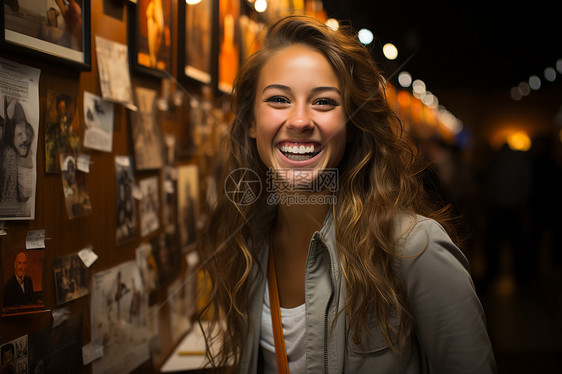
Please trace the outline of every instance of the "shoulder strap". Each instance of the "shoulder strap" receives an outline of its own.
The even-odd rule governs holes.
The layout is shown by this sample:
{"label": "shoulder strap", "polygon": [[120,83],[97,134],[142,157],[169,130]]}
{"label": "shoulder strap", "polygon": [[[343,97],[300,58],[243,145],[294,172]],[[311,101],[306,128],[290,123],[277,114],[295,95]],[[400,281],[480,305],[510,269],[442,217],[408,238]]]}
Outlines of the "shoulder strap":
{"label": "shoulder strap", "polygon": [[278,374],[289,374],[288,363],[283,333],[278,290],[272,245],[272,241],[270,237],[268,269],[268,281],[270,305],[274,337],[277,368]]}

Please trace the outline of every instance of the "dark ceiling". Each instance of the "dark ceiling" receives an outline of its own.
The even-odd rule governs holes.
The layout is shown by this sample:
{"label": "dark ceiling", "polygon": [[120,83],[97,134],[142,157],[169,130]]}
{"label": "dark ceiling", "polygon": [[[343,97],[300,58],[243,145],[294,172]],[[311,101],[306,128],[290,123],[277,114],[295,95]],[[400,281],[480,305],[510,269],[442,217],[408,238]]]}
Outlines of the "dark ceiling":
{"label": "dark ceiling", "polygon": [[540,1],[503,3],[490,1],[409,1],[323,0],[329,16],[342,20],[349,20],[356,29],[367,27],[375,34],[375,43],[372,47],[377,59],[382,62],[386,61],[379,52],[383,44],[390,41],[399,49],[399,56],[395,63],[384,63],[385,70],[389,75],[410,57],[404,68],[414,76],[425,81],[429,90],[439,95],[439,91],[465,89],[480,91],[508,90],[534,73],[542,78],[544,69],[548,66],[554,67],[557,59],[562,58],[562,17],[553,2]]}

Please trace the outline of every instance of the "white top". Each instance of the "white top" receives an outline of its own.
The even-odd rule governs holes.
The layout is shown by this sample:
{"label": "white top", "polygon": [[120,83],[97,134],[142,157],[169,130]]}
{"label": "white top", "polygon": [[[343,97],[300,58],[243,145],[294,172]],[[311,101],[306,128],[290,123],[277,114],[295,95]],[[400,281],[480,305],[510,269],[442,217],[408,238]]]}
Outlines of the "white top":
{"label": "white top", "polygon": [[[284,338],[289,368],[290,373],[304,373],[306,361],[306,327],[305,304],[292,308],[280,308]],[[266,281],[263,303],[260,339],[260,346],[263,354],[264,362],[264,374],[277,374],[275,347],[269,299],[269,288]]]}

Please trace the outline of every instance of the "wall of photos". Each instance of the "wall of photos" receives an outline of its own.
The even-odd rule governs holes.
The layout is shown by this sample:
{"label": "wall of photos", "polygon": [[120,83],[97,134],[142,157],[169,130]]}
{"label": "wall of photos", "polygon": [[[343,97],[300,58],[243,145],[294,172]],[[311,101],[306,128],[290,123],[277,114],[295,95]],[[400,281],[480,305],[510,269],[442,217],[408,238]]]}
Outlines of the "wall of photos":
{"label": "wall of photos", "polygon": [[198,231],[217,193],[214,164],[219,142],[231,120],[227,99],[240,63],[259,47],[260,32],[275,18],[295,11],[326,19],[319,0],[270,0],[265,13],[257,13],[248,0],[204,0],[192,6],[181,0],[78,0],[62,1],[5,0],[0,11],[2,29],[0,44],[0,249],[1,310],[0,325],[0,372],[90,372],[94,373],[145,372],[159,368],[191,326],[197,305],[197,256],[193,250]]}

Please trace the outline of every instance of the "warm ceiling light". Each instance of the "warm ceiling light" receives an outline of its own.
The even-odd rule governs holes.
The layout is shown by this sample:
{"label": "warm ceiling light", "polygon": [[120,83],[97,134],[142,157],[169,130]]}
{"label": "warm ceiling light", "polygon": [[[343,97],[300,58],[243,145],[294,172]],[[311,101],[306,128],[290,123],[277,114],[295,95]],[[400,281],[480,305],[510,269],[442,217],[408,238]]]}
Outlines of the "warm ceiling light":
{"label": "warm ceiling light", "polygon": [[398,81],[401,86],[405,88],[409,87],[412,83],[412,75],[405,71],[401,71],[398,77]]}
{"label": "warm ceiling light", "polygon": [[199,3],[203,0],[185,0],[188,5],[194,5]]}
{"label": "warm ceiling light", "polygon": [[267,8],[267,4],[266,0],[256,0],[254,6],[254,7],[256,11],[261,13],[265,11]]}

